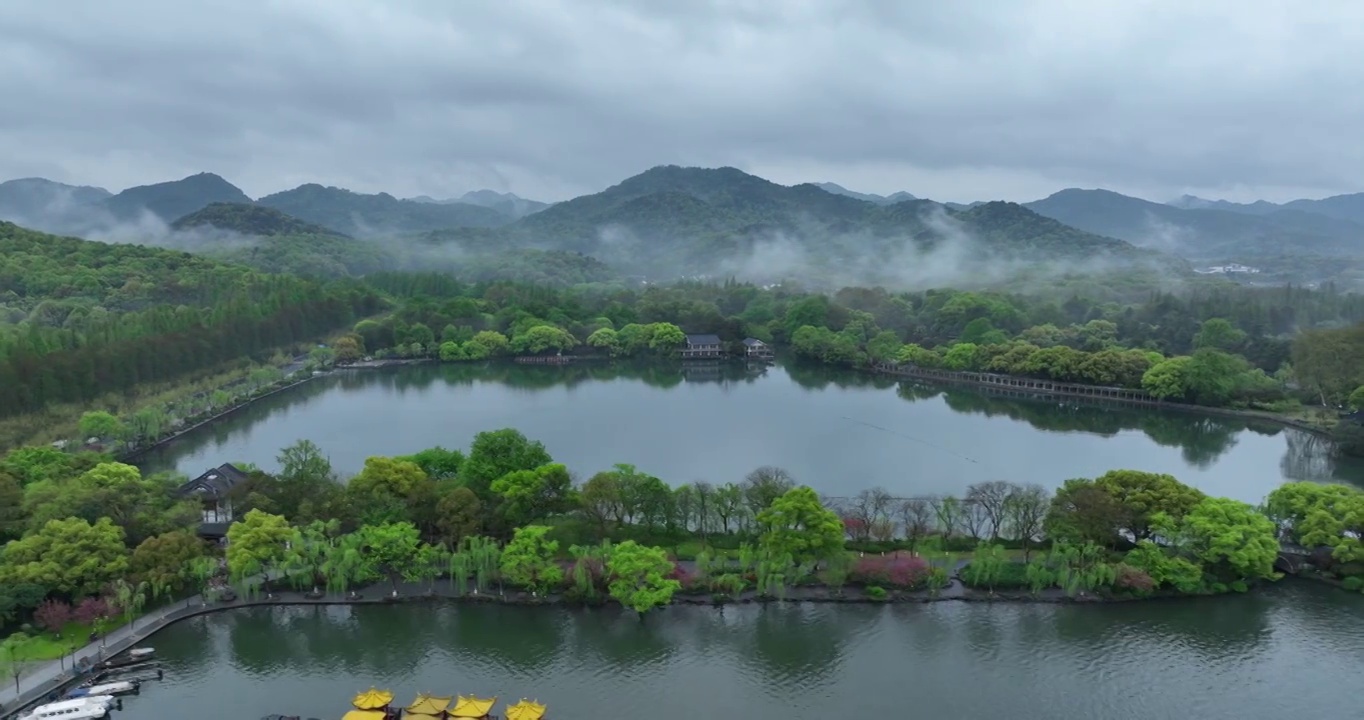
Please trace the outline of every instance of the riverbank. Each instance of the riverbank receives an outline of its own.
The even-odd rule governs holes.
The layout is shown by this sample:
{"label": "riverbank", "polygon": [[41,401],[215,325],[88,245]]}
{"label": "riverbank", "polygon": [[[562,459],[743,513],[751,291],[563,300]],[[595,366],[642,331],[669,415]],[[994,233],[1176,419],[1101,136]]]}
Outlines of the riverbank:
{"label": "riverbank", "polygon": [[362,361],[350,364],[335,366],[331,369],[314,371],[300,378],[272,388],[267,391],[243,400],[227,408],[205,417],[194,420],[193,424],[179,429],[151,444],[139,447],[121,454],[117,459],[121,462],[132,463],[151,451],[165,447],[181,437],[199,429],[225,419],[257,402],[339,371],[374,369],[426,363],[432,361],[425,359],[394,359],[390,360]]}
{"label": "riverbank", "polygon": [[[267,583],[251,596],[209,600],[197,594],[153,611],[60,659],[41,664],[30,663],[31,669],[20,677],[20,692],[7,684],[0,691],[0,714],[6,720],[18,717],[18,711],[44,700],[85,678],[71,670],[84,659],[93,664],[147,642],[158,633],[183,620],[238,609],[278,606],[362,606],[442,603],[459,604],[490,604],[525,607],[586,608],[610,607],[627,612],[605,596],[586,601],[562,593],[538,594],[526,590],[489,588],[487,592],[457,591],[448,577],[425,582],[373,583],[339,594],[275,587],[283,581]],[[703,590],[684,590],[673,596],[669,605],[722,607],[726,606],[779,603],[871,605],[924,605],[941,602],[1072,605],[1126,604],[1135,602],[1210,599],[1239,593],[1187,594],[1164,592],[1146,596],[1081,593],[1072,594],[1053,586],[1035,593],[1016,589],[991,591],[967,586],[959,576],[965,561],[957,562],[947,585],[938,590],[880,590],[869,587],[845,586],[836,589],[817,584],[795,585],[772,597],[750,589],[734,595]],[[1316,581],[1340,589],[1340,583],[1319,575],[1288,573],[1282,582]],[[679,567],[694,570],[694,563],[680,561]]]}
{"label": "riverbank", "polygon": [[[936,384],[961,385],[988,390],[990,394],[1035,399],[1062,398],[1184,412],[1216,416],[1267,421],[1329,438],[1331,427],[1321,418],[1314,422],[1271,411],[1224,408],[1161,400],[1139,390],[1059,382],[993,373],[943,370],[880,362],[867,368],[871,373],[922,380]],[[1332,426],[1337,418],[1326,408],[1304,408],[1323,418],[1329,416]]]}

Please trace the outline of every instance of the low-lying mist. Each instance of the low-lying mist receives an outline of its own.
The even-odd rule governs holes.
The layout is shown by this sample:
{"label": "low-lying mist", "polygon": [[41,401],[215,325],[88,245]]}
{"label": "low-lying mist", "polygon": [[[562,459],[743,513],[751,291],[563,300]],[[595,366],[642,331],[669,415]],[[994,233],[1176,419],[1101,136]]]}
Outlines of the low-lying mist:
{"label": "low-lying mist", "polygon": [[208,226],[177,230],[147,210],[132,220],[120,220],[87,206],[79,213],[61,214],[70,208],[55,207],[37,222],[15,217],[17,224],[103,242],[158,246],[246,264],[264,270],[324,277],[358,276],[385,270],[448,272],[472,280],[511,279],[558,284],[644,278],[654,284],[686,279],[736,280],[761,284],[797,284],[807,289],[832,291],[843,287],[878,286],[893,290],[1006,288],[1016,292],[1054,294],[1070,280],[1123,274],[1172,287],[1183,279],[1169,272],[1168,259],[1103,256],[1060,258],[1033,248],[1026,239],[985,242],[955,217],[938,208],[924,212],[920,231],[914,236],[880,236],[861,231],[838,233],[812,222],[786,230],[766,229],[751,232],[648,236],[620,226],[601,227],[589,242],[523,237],[491,231],[452,232],[453,239],[433,239],[432,235],[348,237],[332,236],[255,236]]}

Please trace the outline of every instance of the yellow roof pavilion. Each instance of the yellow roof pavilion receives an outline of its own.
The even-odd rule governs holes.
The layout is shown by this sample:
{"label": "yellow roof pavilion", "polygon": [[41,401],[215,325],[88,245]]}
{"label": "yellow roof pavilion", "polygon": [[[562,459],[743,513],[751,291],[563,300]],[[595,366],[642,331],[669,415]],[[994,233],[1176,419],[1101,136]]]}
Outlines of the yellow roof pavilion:
{"label": "yellow roof pavilion", "polygon": [[373,688],[369,690],[359,694],[353,699],[353,705],[360,710],[378,710],[386,707],[391,704],[393,697],[393,693],[389,691],[380,691]]}
{"label": "yellow roof pavilion", "polygon": [[496,697],[485,699],[473,697],[458,696],[454,708],[448,711],[449,715],[456,718],[481,718],[487,716],[491,711],[496,701]]}
{"label": "yellow roof pavilion", "polygon": [[535,702],[529,701],[523,698],[521,701],[513,705],[509,705],[506,711],[506,720],[541,720],[546,711],[546,706]]}
{"label": "yellow roof pavilion", "polygon": [[342,720],[385,720],[386,715],[383,711],[377,710],[351,710],[344,715]]}
{"label": "yellow roof pavilion", "polygon": [[[446,710],[452,700],[451,696],[438,697],[422,693],[406,708],[406,715],[409,717],[425,715],[430,716],[439,716]],[[415,720],[424,720],[422,717]]]}

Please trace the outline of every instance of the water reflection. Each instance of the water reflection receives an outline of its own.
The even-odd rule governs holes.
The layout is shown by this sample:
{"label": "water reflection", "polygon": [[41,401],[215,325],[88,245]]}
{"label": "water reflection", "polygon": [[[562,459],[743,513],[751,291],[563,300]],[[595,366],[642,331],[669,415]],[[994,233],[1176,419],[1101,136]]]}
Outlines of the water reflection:
{"label": "water reflection", "polygon": [[1199,716],[1270,720],[1288,711],[1306,717],[1335,716],[1352,701],[1352,667],[1364,652],[1363,597],[1298,581],[1247,595],[1204,600],[1084,606],[941,603],[891,606],[787,605],[669,608],[640,620],[620,610],[423,605],[236,610],[175,625],[153,641],[167,666],[167,681],[149,685],[124,714],[128,720],[191,716],[206,720],[232,720],[283,711],[326,717],[342,711],[348,695],[371,685],[389,686],[404,699],[419,690],[538,696],[563,717],[646,716],[669,720],[721,714],[763,720],[821,718],[855,709],[861,714],[913,712],[934,717],[1089,718],[1118,720],[1131,717],[1172,718]]}
{"label": "water reflection", "polygon": [[[1104,468],[1084,466],[1083,474],[1115,467],[1147,467],[1151,448],[1128,445],[1123,437],[1136,431],[1152,444],[1177,450],[1178,467],[1163,463],[1160,470],[1206,472],[1231,455],[1240,455],[1235,472],[1264,476],[1265,452],[1276,452],[1283,478],[1364,482],[1364,461],[1336,460],[1328,440],[1267,422],[1127,406],[1009,397],[961,387],[946,388],[795,361],[772,367],[741,362],[627,364],[583,363],[558,368],[505,363],[430,365],[337,373],[267,398],[142,458],[144,470],[168,470],[184,462],[184,472],[195,473],[224,461],[250,461],[268,469],[281,446],[307,436],[331,452],[359,453],[353,442],[361,418],[375,445],[337,465],[343,473],[356,471],[367,454],[411,452],[434,443],[462,448],[476,431],[510,424],[546,442],[579,473],[590,473],[625,459],[672,481],[702,478],[715,482],[737,480],[758,464],[780,464],[829,494],[854,494],[861,486],[847,487],[843,476],[856,476],[868,485],[895,483],[879,476],[939,478],[943,485],[966,485],[1017,467],[1007,462],[978,478],[983,469],[963,467],[955,458],[923,449],[930,445],[955,446],[952,439],[969,437],[983,447],[971,457],[1035,446],[1025,431],[1093,436],[1104,451],[1124,446]],[[565,418],[582,418],[584,413],[641,419],[621,448],[588,451],[582,445],[601,439]],[[1036,463],[1036,477],[1014,478],[1051,485],[1080,474],[1069,460],[1100,449],[1060,439],[1047,449],[1056,454]],[[897,425],[897,433],[925,440],[917,445],[838,425],[842,416]],[[690,431],[705,452],[676,453],[676,437]],[[1242,499],[1258,501],[1274,478],[1258,477]],[[958,421],[973,417],[1016,420],[1018,428]],[[732,394],[745,398],[744,407],[717,406],[717,399]],[[835,449],[846,458],[845,467],[813,455]],[[697,457],[721,460],[728,475],[722,476]],[[1257,439],[1283,437],[1283,450],[1274,450]],[[591,456],[592,463],[575,464],[572,455]],[[1229,487],[1247,484],[1238,479],[1217,482]]]}

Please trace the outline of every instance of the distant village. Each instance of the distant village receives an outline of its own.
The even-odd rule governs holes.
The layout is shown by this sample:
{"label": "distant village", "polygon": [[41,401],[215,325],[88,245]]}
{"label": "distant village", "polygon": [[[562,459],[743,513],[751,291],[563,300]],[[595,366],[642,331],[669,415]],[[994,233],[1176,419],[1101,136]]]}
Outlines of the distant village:
{"label": "distant village", "polygon": [[1204,268],[1193,270],[1199,274],[1257,274],[1261,272],[1261,269],[1233,263],[1227,265],[1211,266]]}

